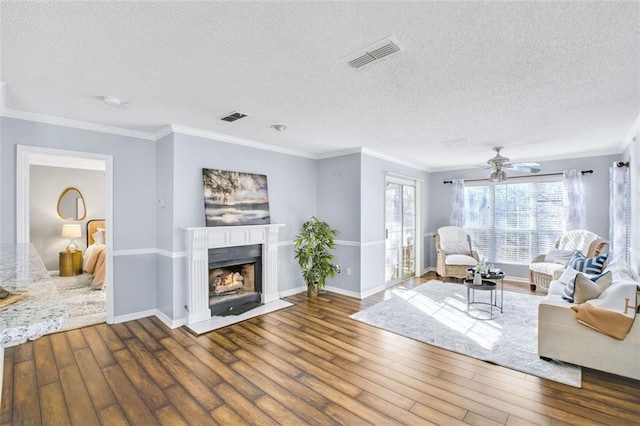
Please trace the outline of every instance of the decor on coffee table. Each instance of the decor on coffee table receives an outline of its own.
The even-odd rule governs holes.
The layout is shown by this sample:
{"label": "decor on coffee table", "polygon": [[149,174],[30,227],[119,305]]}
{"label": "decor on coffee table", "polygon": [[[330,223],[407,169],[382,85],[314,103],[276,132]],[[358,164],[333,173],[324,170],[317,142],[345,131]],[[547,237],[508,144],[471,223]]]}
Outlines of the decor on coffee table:
{"label": "decor on coffee table", "polygon": [[334,238],[340,233],[336,230],[331,228],[329,224],[319,220],[314,216],[302,225],[298,235],[294,238],[295,258],[299,264],[301,269],[303,278],[307,286],[309,296],[317,296],[319,289],[324,288],[327,278],[333,277],[338,271],[337,265],[332,264],[334,257],[329,251],[335,249]]}
{"label": "decor on coffee table", "polygon": [[267,181],[266,175],[246,173],[232,171],[209,169],[204,168],[203,173],[203,181],[206,227],[223,226],[254,225],[270,224],[270,220]]}
{"label": "decor on coffee table", "polygon": [[545,361],[540,359],[537,352],[537,340],[536,336],[538,305],[542,298],[535,295],[505,291],[504,296],[504,304],[509,308],[492,320],[476,320],[466,315],[466,289],[464,285],[452,283],[444,283],[434,280],[415,288],[409,289],[397,288],[391,291],[388,299],[355,314],[352,318],[394,333],[465,355],[529,374],[576,387],[581,386],[581,368],[575,365],[554,361]]}

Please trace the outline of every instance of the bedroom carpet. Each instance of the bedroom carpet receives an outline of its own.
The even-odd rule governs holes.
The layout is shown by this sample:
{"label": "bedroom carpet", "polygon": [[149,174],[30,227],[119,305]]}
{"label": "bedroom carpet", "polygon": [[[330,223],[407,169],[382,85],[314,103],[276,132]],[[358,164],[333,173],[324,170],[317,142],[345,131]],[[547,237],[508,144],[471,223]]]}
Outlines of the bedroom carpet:
{"label": "bedroom carpet", "polygon": [[[537,307],[540,300],[540,296],[504,291],[504,312],[500,313],[498,308],[496,318],[492,320],[478,320],[470,318],[466,312],[466,288],[460,284],[443,283],[439,281],[431,281],[413,289],[394,289],[388,299],[355,314],[351,318],[403,336],[529,374],[580,388],[582,371],[579,366],[553,361],[542,361],[537,354]],[[476,301],[481,300],[485,292],[476,292]]]}
{"label": "bedroom carpet", "polygon": [[96,324],[106,321],[106,289],[98,290],[91,289],[91,283],[93,275],[85,273],[80,275],[69,277],[60,277],[57,272],[53,272],[50,276],[69,312],[69,318],[67,322],[60,331],[64,331]]}

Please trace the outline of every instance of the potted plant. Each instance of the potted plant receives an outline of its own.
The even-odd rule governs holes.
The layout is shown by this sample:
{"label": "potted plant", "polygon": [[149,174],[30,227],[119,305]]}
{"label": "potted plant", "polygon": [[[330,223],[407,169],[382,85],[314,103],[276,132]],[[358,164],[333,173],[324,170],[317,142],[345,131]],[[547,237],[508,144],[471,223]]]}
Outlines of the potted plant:
{"label": "potted plant", "polygon": [[303,278],[308,287],[308,296],[317,296],[318,290],[324,287],[327,279],[333,277],[338,270],[338,267],[332,263],[334,256],[328,251],[335,248],[334,239],[339,233],[337,230],[333,229],[325,222],[319,220],[314,216],[302,225],[298,235],[294,238],[295,258],[299,264],[301,269]]}

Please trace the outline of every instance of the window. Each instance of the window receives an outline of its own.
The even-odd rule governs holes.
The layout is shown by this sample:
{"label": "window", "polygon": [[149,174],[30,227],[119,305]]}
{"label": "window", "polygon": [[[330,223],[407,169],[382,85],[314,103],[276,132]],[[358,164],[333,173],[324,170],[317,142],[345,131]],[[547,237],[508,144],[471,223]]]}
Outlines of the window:
{"label": "window", "polygon": [[542,181],[538,182],[512,183],[491,185],[465,186],[465,228],[472,238],[473,244],[480,257],[492,262],[511,264],[529,264],[532,258],[538,254],[547,252],[552,247],[565,229],[564,209],[563,204],[564,190],[562,181]]}

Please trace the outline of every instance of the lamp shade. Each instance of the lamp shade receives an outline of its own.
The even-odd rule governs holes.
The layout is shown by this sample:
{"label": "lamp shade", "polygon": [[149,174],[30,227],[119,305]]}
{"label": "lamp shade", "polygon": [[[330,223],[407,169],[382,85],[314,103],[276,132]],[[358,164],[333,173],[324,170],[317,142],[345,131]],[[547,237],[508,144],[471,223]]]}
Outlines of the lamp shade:
{"label": "lamp shade", "polygon": [[62,230],[62,237],[72,239],[81,237],[82,233],[81,232],[81,228],[80,224],[64,224]]}

